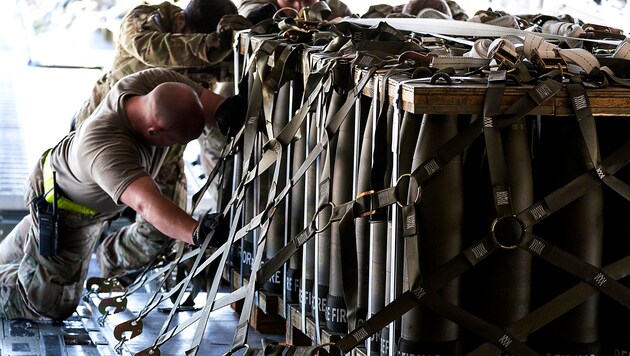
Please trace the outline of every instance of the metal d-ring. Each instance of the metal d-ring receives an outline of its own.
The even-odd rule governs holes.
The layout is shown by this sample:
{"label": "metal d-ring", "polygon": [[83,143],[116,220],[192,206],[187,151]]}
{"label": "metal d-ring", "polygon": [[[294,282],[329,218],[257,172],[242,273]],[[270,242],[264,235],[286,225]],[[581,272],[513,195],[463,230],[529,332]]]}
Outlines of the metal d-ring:
{"label": "metal d-ring", "polygon": [[327,229],[331,224],[332,220],[332,211],[331,213],[331,217],[325,225],[325,226],[320,229],[317,228],[316,224],[317,218],[322,211],[329,206],[333,209],[337,206],[332,202],[327,202],[329,203],[320,206],[315,213],[312,220],[311,221],[311,226],[313,229],[315,233],[321,233]]}
{"label": "metal d-ring", "polygon": [[224,356],[230,356],[234,354],[236,352],[242,349],[245,349],[245,354],[246,354],[250,347],[248,344],[243,344],[245,345],[237,346],[233,348],[223,355]]}
{"label": "metal d-ring", "polygon": [[420,199],[421,195],[421,187],[418,183],[416,179],[413,175],[409,173],[405,173],[405,174],[400,175],[394,185],[394,193],[396,200],[396,202],[401,208],[405,206],[401,201],[401,199],[399,199],[398,192],[398,187],[400,182],[403,178],[408,177],[415,182],[416,182],[417,190],[416,195],[413,201],[413,203],[418,203]]}
{"label": "metal d-ring", "polygon": [[[492,222],[491,229],[492,236],[495,242],[502,248],[508,250],[516,249],[518,247],[518,243],[516,242],[522,238],[525,231],[524,227],[522,223],[516,216],[512,215],[512,216],[497,218]],[[501,242],[501,239],[497,238],[495,231],[498,223],[503,221],[507,221],[509,219],[515,221],[518,225],[517,227],[521,230],[520,234],[518,238],[514,238],[515,243],[511,245],[506,245]],[[515,227],[517,226],[512,226]]]}

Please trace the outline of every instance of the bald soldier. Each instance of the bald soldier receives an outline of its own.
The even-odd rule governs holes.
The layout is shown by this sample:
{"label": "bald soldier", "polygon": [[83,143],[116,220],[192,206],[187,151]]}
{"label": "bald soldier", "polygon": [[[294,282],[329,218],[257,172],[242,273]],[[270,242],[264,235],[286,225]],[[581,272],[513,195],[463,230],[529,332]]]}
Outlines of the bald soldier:
{"label": "bald soldier", "polygon": [[[24,318],[32,319],[47,318],[62,320],[72,315],[80,301],[92,253],[109,219],[129,206],[167,237],[195,245],[200,245],[213,223],[208,224],[208,214],[196,220],[161,192],[154,178],[160,171],[163,162],[172,147],[185,144],[197,138],[205,127],[227,126],[235,131],[243,124],[245,113],[233,102],[236,97],[226,98],[204,88],[188,78],[169,70],[154,68],[133,74],[118,81],[94,112],[82,125],[62,139],[56,146],[44,153],[29,177],[25,199],[30,211],[0,244],[0,317],[7,319]],[[56,246],[49,241],[56,236]]]}
{"label": "bald soldier", "polygon": [[[75,116],[78,126],[93,112],[110,90],[121,78],[141,70],[157,67],[170,69],[186,76],[204,87],[226,96],[232,95],[233,91],[221,90],[233,86],[233,63],[225,60],[230,59],[233,52],[233,32],[250,27],[251,23],[243,17],[238,15],[236,6],[229,0],[191,0],[184,9],[167,1],[154,5],[144,4],[134,7],[122,20],[115,55],[111,69],[98,80],[93,89],[92,94]],[[103,277],[114,276],[145,265],[158,253],[168,238],[138,214],[132,223],[108,234],[97,251],[97,258]],[[179,145],[171,148],[163,164],[163,168],[155,178],[163,194],[182,208],[186,209],[188,196],[183,156],[185,145]],[[201,160],[207,173],[214,167],[226,138],[216,127],[209,127],[200,138]],[[210,190],[215,193],[217,188],[214,182]]]}

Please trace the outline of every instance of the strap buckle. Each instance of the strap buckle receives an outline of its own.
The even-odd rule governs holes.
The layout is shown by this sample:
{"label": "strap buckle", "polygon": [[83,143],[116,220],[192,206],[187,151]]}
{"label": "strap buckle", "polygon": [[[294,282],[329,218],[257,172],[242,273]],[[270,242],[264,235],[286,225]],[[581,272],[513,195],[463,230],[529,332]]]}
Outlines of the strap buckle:
{"label": "strap buckle", "polygon": [[568,67],[564,59],[560,55],[558,50],[554,48],[553,51],[554,55],[553,57],[547,56],[542,56],[540,52],[535,48],[532,51],[532,60],[536,68],[540,71],[544,73],[555,69],[559,69],[561,71],[567,71]]}
{"label": "strap buckle", "polygon": [[509,69],[513,69],[520,62],[520,58],[518,54],[507,50],[504,46],[500,46],[494,54],[494,56],[500,66],[504,66]]}
{"label": "strap buckle", "polygon": [[355,201],[359,202],[360,201],[364,201],[367,203],[365,204],[361,204],[360,202],[360,206],[365,206],[365,209],[357,216],[360,217],[365,217],[376,214],[377,210],[373,209],[372,205],[372,201],[370,198],[372,195],[376,193],[375,190],[369,190],[358,194],[355,200]]}
{"label": "strap buckle", "polygon": [[448,50],[443,39],[438,38],[433,36],[421,36],[420,39],[420,43],[419,43],[421,47],[430,51],[435,51],[448,52]]}
{"label": "strap buckle", "polygon": [[405,63],[413,67],[430,67],[433,59],[438,56],[434,53],[424,53],[413,51],[405,51],[398,56],[398,63]]}

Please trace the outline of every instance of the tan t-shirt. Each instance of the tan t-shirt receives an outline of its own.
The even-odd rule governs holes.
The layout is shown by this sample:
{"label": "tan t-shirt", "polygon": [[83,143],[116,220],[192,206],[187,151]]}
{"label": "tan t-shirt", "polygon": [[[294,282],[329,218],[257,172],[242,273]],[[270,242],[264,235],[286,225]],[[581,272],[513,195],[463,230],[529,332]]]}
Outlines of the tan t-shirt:
{"label": "tan t-shirt", "polygon": [[158,68],[152,68],[135,73],[120,80],[111,90],[94,112],[76,131],[71,133],[58,143],[51,153],[51,163],[56,172],[57,183],[64,195],[73,201],[102,213],[120,212],[126,207],[119,202],[120,196],[131,183],[140,177],[147,176],[155,177],[169,148],[161,148],[148,145],[132,131],[124,107],[124,97],[131,95],[145,95],[162,82],[180,82],[188,84],[201,96],[202,87],[186,77],[169,70]]}

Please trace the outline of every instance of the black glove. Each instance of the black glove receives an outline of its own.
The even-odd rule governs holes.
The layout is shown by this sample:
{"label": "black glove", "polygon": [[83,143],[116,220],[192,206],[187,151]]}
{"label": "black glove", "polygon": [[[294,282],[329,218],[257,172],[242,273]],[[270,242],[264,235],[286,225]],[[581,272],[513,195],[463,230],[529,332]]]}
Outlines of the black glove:
{"label": "black glove", "polygon": [[252,22],[254,25],[267,19],[271,19],[278,10],[278,9],[273,3],[268,3],[252,11],[247,17],[248,20]]}
{"label": "black glove", "polygon": [[228,222],[224,219],[223,214],[214,212],[207,212],[199,221],[197,226],[192,234],[193,245],[197,247],[201,246],[209,234],[214,230],[214,234],[208,246],[218,247],[222,245],[227,241],[229,234],[229,227]]}
{"label": "black glove", "polygon": [[228,15],[224,15],[219,22],[216,29],[220,43],[220,48],[225,49],[232,48],[234,37],[234,32],[250,28],[252,24],[248,19],[240,15],[234,14],[230,14]]}
{"label": "black glove", "polygon": [[240,93],[237,95],[229,97],[223,101],[221,105],[216,109],[215,118],[221,133],[226,136],[235,136],[245,123],[248,107],[248,103],[245,97]]}
{"label": "black glove", "polygon": [[228,31],[230,32],[234,31],[238,31],[250,28],[252,24],[250,20],[240,15],[234,14],[230,14],[228,15],[224,15],[219,22],[217,26],[217,32],[224,32]]}

